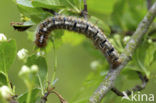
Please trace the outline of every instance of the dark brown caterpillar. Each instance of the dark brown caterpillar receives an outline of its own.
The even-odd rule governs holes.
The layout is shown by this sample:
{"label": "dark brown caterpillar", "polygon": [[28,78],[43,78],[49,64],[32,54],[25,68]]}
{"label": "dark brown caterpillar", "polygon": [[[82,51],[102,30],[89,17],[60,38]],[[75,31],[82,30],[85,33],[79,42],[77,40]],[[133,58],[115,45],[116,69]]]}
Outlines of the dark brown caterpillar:
{"label": "dark brown caterpillar", "polygon": [[76,32],[81,33],[85,35],[93,41],[96,47],[100,49],[103,52],[107,59],[110,64],[114,67],[118,66],[120,64],[119,55],[112,45],[111,45],[106,37],[102,31],[96,26],[95,26],[89,22],[86,21],[82,19],[73,17],[57,16],[49,18],[42,22],[39,26],[36,34],[36,38],[35,42],[38,47],[41,48],[45,47],[47,42],[48,36],[51,31],[57,29],[65,29],[67,30]]}

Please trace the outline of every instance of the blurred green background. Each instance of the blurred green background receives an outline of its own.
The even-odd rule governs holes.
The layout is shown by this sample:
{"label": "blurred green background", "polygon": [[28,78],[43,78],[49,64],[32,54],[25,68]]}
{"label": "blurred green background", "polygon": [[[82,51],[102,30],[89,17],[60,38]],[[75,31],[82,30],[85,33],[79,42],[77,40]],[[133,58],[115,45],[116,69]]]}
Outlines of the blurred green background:
{"label": "blurred green background", "polygon": [[[72,100],[74,95],[76,95],[80,90],[80,89],[83,85],[83,83],[86,78],[90,72],[95,72],[90,68],[90,63],[95,60],[98,60],[98,57],[92,56],[92,55],[88,53],[84,47],[84,44],[73,46],[69,44],[64,44],[59,48],[57,50],[58,62],[58,66],[56,74],[56,77],[60,79],[59,80],[56,84],[56,90],[68,101]],[[117,1],[118,0],[88,0],[88,6],[89,14],[93,15],[100,18],[101,19],[107,24],[107,23],[111,25],[112,23],[110,19],[114,17],[114,21],[116,21],[116,24],[120,24],[115,26],[116,27],[125,31],[130,29],[134,31],[137,26],[137,25],[143,17],[147,11],[145,7],[145,1],[141,0],[132,0],[131,4],[127,4],[124,6],[128,7],[129,5],[133,5],[133,1],[135,5],[137,5],[137,3],[142,3],[138,6],[132,6],[130,7],[135,7],[136,10],[140,11],[140,15],[133,15],[127,12],[127,13],[122,15],[122,19],[117,16],[109,16],[112,14],[114,6]],[[34,45],[35,44],[31,41],[27,39],[27,33],[25,32],[19,32],[14,30],[9,24],[13,21],[19,21],[20,19],[20,14],[15,4],[10,0],[0,0],[0,33],[4,33],[8,38],[15,39],[17,43],[17,49],[25,48],[29,50],[30,53],[33,52],[32,49]],[[9,72],[9,77],[12,82],[16,87],[16,91],[17,95],[25,91],[26,89],[23,82],[19,77],[18,75],[17,75],[23,63],[17,59],[16,59]],[[144,90],[140,93],[152,94],[156,95],[156,74],[155,76],[156,70],[156,63],[155,63],[150,67],[151,73],[151,77],[149,82],[145,90]],[[138,79],[127,79],[127,77],[121,75],[117,81],[116,86],[122,90],[124,90],[131,87],[140,82]],[[109,92],[108,97],[107,95],[105,99],[106,103],[121,103],[121,98],[113,94],[115,93]],[[50,53],[48,53],[47,58],[49,70],[48,69],[49,73],[52,73],[53,61],[53,51]],[[59,102],[58,98],[54,95],[50,95],[48,98],[48,103],[59,103]],[[116,5],[117,10],[119,10],[117,15],[121,15],[120,14],[128,9],[128,11],[136,12],[138,12],[133,9],[127,8],[123,11],[121,11],[121,9],[125,8],[121,6],[117,7]],[[95,88],[91,91],[87,90],[83,92],[93,92],[93,90],[97,87],[93,87]],[[128,101],[127,101],[123,101],[123,103],[133,103]],[[138,103],[150,103],[149,102],[142,102],[135,102]],[[126,0],[121,1],[126,3]],[[121,19],[119,22],[116,20]],[[109,68],[105,68],[106,71]],[[77,103],[82,103],[80,102],[74,102]],[[141,5],[143,6],[141,8],[140,5]]]}

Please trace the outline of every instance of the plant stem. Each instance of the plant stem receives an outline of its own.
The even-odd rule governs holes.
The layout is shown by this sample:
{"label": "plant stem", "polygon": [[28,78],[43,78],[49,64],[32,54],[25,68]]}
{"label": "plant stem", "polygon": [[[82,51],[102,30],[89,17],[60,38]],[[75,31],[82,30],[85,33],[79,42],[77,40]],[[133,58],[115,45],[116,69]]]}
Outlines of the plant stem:
{"label": "plant stem", "polygon": [[30,103],[31,99],[31,94],[32,90],[33,89],[29,88],[28,95],[27,94],[27,99],[26,103]]}
{"label": "plant stem", "polygon": [[55,79],[57,66],[57,58],[55,45],[54,39],[52,42],[53,44],[54,56],[54,71],[53,72],[51,82],[53,86],[53,83]]}

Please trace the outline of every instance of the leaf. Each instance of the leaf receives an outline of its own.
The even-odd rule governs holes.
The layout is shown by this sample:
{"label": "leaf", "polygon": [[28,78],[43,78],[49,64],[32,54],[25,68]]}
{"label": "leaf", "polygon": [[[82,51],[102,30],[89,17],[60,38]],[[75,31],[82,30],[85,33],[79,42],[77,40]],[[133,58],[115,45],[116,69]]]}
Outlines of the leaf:
{"label": "leaf", "polygon": [[47,63],[44,57],[40,56],[33,55],[29,57],[28,57],[26,65],[28,65],[30,67],[33,65],[37,65],[39,68],[39,75],[41,79],[42,82],[44,82],[47,75]]}
{"label": "leaf", "polygon": [[145,14],[146,13],[146,9],[147,9],[145,5],[145,2],[141,0],[133,1],[135,0],[119,0],[115,3],[114,7],[114,11],[113,9],[112,15],[111,17],[114,25],[112,26],[120,28],[120,30],[124,31],[128,31],[132,30],[134,31],[137,26],[137,25],[141,20]]}
{"label": "leaf", "polygon": [[20,31],[24,31],[28,29],[34,25],[35,24],[31,21],[26,21],[28,22],[13,22],[12,21],[11,26],[13,26],[14,29]]}
{"label": "leaf", "polygon": [[7,79],[6,75],[2,72],[0,72],[0,86],[5,85],[7,85]]}
{"label": "leaf", "polygon": [[33,31],[26,31],[26,32],[28,36],[27,36],[29,40],[34,41],[35,39],[35,32]]}
{"label": "leaf", "polygon": [[152,44],[147,48],[145,57],[144,62],[145,66],[148,67],[151,65],[154,60],[154,55],[156,52],[156,45],[154,44]]}
{"label": "leaf", "polygon": [[[38,94],[40,91],[40,89],[36,88],[34,89],[33,89],[30,97],[31,97],[30,101],[32,102],[30,103],[35,103],[37,99],[38,95]],[[19,103],[26,103],[28,92],[27,92],[23,94],[18,97],[18,99]]]}
{"label": "leaf", "polygon": [[75,11],[80,12],[81,4],[82,3],[81,0],[60,0],[61,3],[62,1],[62,5],[63,3],[65,7],[66,6],[68,8],[70,8],[74,10]]}
{"label": "leaf", "polygon": [[[124,76],[125,74],[128,80],[134,80],[139,79],[138,75],[136,71],[131,69],[132,70],[125,70],[125,69],[121,72]],[[127,68],[126,67],[126,69],[127,69]]]}
{"label": "leaf", "polygon": [[98,27],[104,31],[104,34],[105,32],[108,36],[109,35],[111,31],[109,27],[105,22],[98,18],[94,16],[92,16],[89,18],[89,22],[90,20],[93,24],[98,26]]}
{"label": "leaf", "polygon": [[38,23],[46,18],[50,15],[52,15],[50,13],[46,12],[40,8],[36,8],[33,6],[31,1],[29,0],[17,0],[17,6],[19,10],[23,15],[24,13],[24,16],[26,16],[30,18],[31,18],[32,21],[36,23]]}
{"label": "leaf", "polygon": [[108,70],[104,70],[103,68],[108,68],[108,66],[107,62],[102,62],[104,63],[100,66],[94,71],[90,72],[88,76],[86,78],[84,82],[82,88],[81,86],[80,90],[74,97],[70,102],[73,103],[88,103],[88,100],[89,98],[95,90],[100,84],[105,77],[108,72]]}
{"label": "leaf", "polygon": [[63,34],[62,39],[63,43],[69,43],[74,46],[78,45],[84,41],[85,39],[86,38],[82,35],[74,32],[65,31],[64,36]]}
{"label": "leaf", "polygon": [[7,73],[10,67],[14,61],[16,56],[16,44],[15,40],[8,40],[10,41],[6,41],[0,42],[0,72]]}
{"label": "leaf", "polygon": [[61,0],[43,0],[45,1],[41,0],[33,0],[32,3],[33,6],[36,7],[47,8],[55,10],[62,8],[63,6],[60,1]]}

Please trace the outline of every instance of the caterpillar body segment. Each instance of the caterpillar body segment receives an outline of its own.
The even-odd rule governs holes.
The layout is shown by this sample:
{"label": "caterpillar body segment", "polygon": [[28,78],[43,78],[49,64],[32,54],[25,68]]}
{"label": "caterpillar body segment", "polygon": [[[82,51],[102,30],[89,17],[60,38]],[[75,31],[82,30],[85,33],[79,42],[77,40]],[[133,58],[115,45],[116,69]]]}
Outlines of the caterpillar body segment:
{"label": "caterpillar body segment", "polygon": [[36,38],[35,42],[38,47],[41,48],[45,47],[47,43],[48,36],[52,30],[59,29],[63,29],[76,32],[83,34],[87,37],[91,39],[97,48],[99,48],[103,53],[106,57],[110,64],[114,67],[118,66],[120,64],[119,55],[117,52],[108,40],[104,34],[98,27],[87,21],[86,20],[74,17],[59,16],[56,16],[48,18],[40,24],[36,33]]}

